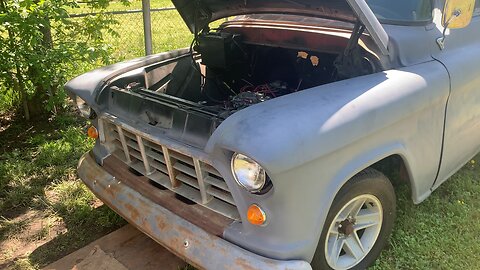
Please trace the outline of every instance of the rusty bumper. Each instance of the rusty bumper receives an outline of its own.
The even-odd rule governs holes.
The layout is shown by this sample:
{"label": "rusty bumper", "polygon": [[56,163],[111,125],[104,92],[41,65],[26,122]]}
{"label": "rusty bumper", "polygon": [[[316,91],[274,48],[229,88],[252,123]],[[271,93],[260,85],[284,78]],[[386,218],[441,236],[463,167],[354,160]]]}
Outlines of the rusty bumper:
{"label": "rusty bumper", "polygon": [[175,254],[183,258],[196,267],[208,269],[312,269],[308,262],[299,260],[283,261],[266,258],[248,251],[221,238],[211,234],[148,199],[104,170],[102,166],[97,164],[91,153],[86,153],[80,160],[78,168],[78,175],[93,192],[105,203],[139,229]]}

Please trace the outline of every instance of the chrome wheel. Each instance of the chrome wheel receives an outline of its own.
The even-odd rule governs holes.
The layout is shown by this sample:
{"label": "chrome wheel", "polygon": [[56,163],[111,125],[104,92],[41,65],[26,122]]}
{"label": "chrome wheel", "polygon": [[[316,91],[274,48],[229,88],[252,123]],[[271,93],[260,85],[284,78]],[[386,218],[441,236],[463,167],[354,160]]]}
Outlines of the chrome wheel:
{"label": "chrome wheel", "polygon": [[380,201],[375,195],[365,194],[354,198],[344,205],[335,217],[330,225],[325,241],[325,257],[329,266],[335,270],[348,269],[360,263],[370,251],[374,245],[381,231],[383,219],[383,210]]}

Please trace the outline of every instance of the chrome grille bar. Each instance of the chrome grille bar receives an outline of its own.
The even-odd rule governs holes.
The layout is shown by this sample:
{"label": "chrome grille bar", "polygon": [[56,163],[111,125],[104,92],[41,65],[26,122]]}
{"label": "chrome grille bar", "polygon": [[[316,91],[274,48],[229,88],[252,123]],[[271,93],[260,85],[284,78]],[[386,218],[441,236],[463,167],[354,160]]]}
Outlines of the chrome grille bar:
{"label": "chrome grille bar", "polygon": [[198,158],[185,154],[161,144],[155,142],[145,134],[121,123],[117,124],[113,121],[109,119],[102,118],[98,121],[103,125],[105,144],[109,145],[113,155],[120,159],[136,171],[144,175],[154,182],[169,189],[178,194],[186,198],[233,219],[239,219],[239,214],[232,196],[227,185],[220,174],[213,166]]}
{"label": "chrome grille bar", "polygon": [[131,163],[130,155],[129,152],[126,140],[125,139],[125,135],[124,137],[123,131],[120,126],[117,126],[117,130],[122,147],[125,154],[126,161],[129,163]]}
{"label": "chrome grille bar", "polygon": [[161,146],[165,161],[168,172],[168,174],[172,187],[177,187],[181,184],[180,183],[176,178],[176,173],[173,167],[172,162],[170,156],[169,150],[165,146]]}
{"label": "chrome grille bar", "polygon": [[139,147],[143,163],[144,163],[146,174],[147,172],[147,175],[152,173],[154,172],[151,168],[146,152],[142,137],[141,137],[138,135],[136,135],[137,143]]}
{"label": "chrome grille bar", "polygon": [[[208,184],[205,184],[204,178],[204,173],[201,165],[199,160],[194,158],[193,157],[193,161],[195,169],[197,180],[198,178],[200,192],[202,200],[202,203],[205,204],[213,197],[209,195],[206,190],[207,189],[210,187]],[[230,203],[234,204],[231,202],[230,202]]]}

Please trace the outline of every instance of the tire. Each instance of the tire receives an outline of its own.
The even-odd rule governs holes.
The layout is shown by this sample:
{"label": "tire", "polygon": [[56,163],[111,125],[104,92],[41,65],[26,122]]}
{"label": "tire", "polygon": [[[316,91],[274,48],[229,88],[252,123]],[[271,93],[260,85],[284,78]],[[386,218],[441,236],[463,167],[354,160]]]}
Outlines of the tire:
{"label": "tire", "polygon": [[[356,175],[345,184],[337,194],[328,213],[312,263],[312,269],[349,269],[356,270],[365,269],[373,264],[387,242],[393,228],[395,218],[396,200],[394,189],[388,178],[380,172],[374,169],[368,168]],[[353,216],[356,210],[358,215]]]}

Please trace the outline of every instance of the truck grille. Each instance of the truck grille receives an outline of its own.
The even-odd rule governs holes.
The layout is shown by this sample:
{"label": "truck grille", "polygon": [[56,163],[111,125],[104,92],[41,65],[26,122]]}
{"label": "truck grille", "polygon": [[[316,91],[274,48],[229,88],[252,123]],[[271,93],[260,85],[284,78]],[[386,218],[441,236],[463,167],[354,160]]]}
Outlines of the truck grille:
{"label": "truck grille", "polygon": [[137,172],[145,176],[155,183],[176,193],[194,202],[202,205],[214,211],[233,219],[239,219],[239,214],[231,194],[224,180],[218,171],[214,167],[207,163],[189,155],[172,149],[158,143],[154,142],[132,130],[128,130],[122,125],[118,125],[109,120],[104,118],[101,122],[103,132],[104,140],[106,143],[113,147],[113,155],[125,163]]}

